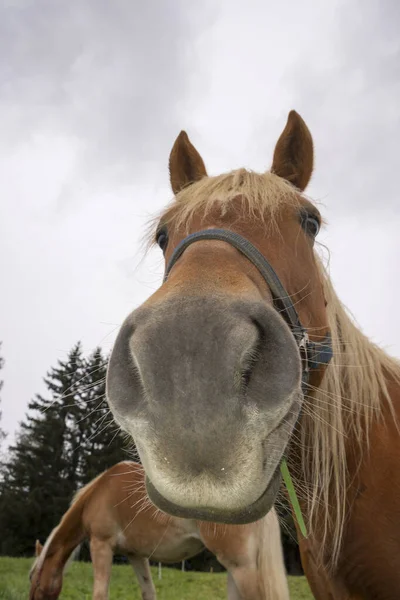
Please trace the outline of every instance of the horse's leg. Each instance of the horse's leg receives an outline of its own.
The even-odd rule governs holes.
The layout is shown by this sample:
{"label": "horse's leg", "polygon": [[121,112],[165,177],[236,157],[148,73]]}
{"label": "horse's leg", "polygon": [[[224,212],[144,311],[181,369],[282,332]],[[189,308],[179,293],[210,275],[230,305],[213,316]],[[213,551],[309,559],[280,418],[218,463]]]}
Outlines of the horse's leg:
{"label": "horse's leg", "polygon": [[110,582],[113,553],[111,544],[107,541],[101,540],[93,537],[90,541],[90,550],[92,562],[94,577],[93,593],[92,600],[108,600],[109,582]]}
{"label": "horse's leg", "polygon": [[236,585],[235,581],[230,571],[228,571],[227,584],[227,599],[230,600],[243,600]]}
{"label": "horse's leg", "polygon": [[262,520],[245,526],[226,526],[221,530],[217,529],[214,535],[205,528],[201,528],[201,536],[207,548],[215,554],[218,560],[229,571],[228,584],[228,600],[289,600],[289,593],[283,556],[279,524],[275,510],[273,509]]}
{"label": "horse's leg", "polygon": [[265,595],[260,583],[260,578],[256,566],[251,564],[234,565],[228,562],[224,564],[225,561],[218,559],[228,570],[228,600],[278,600],[274,597]]}
{"label": "horse's leg", "polygon": [[237,528],[233,526],[224,526],[221,530],[221,535],[215,535],[211,529],[204,527],[201,532],[201,536],[204,544],[210,551],[214,553],[218,561],[225,567],[228,572],[228,583],[227,588],[228,600],[266,600],[266,597],[262,594],[260,578],[257,567],[257,549],[254,538],[255,534],[256,526],[250,525],[249,527],[241,528]]}
{"label": "horse's leg", "polygon": [[142,558],[136,557],[132,555],[128,555],[129,561],[133,568],[135,572],[141,589],[142,595],[142,600],[156,600],[156,592],[151,573],[149,562],[147,558]]}

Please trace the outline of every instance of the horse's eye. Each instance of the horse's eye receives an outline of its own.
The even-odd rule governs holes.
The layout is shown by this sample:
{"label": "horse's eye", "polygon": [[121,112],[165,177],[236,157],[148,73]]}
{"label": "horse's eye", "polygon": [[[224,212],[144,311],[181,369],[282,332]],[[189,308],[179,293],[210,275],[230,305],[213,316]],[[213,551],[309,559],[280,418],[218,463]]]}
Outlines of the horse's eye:
{"label": "horse's eye", "polygon": [[168,244],[168,233],[167,229],[164,227],[157,232],[156,237],[156,241],[159,246],[164,253]]}
{"label": "horse's eye", "polygon": [[316,237],[320,229],[320,221],[317,216],[304,212],[301,216],[301,223],[303,228],[306,233],[313,238]]}

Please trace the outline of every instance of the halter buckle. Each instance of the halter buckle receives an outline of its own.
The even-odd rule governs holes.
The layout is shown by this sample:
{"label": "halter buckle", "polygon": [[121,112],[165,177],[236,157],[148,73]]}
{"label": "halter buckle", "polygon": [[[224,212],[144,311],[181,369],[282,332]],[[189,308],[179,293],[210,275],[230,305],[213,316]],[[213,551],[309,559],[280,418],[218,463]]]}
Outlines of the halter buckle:
{"label": "halter buckle", "polygon": [[309,359],[308,352],[310,341],[308,333],[306,330],[303,330],[302,337],[298,345],[301,356],[303,360],[303,379],[308,377],[309,369],[310,371],[309,364]]}

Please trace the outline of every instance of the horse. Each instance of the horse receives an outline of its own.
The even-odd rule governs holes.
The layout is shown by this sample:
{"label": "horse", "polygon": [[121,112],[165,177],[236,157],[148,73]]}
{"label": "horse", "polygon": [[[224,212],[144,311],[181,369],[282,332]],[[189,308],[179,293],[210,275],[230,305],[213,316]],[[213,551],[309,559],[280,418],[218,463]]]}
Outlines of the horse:
{"label": "horse", "polygon": [[320,210],[304,192],[313,173],[314,143],[306,123],[296,111],[290,111],[284,128],[276,144],[270,170],[261,174],[242,169],[209,177],[203,160],[183,130],[177,137],[169,157],[170,178],[174,199],[151,224],[150,243],[158,244],[166,258],[163,284],[126,318],[119,331],[108,365],[107,390],[108,404],[117,422],[134,440],[146,473],[146,488],[154,505],[174,516],[236,524],[256,521],[269,511],[281,486],[281,466],[284,459],[291,473],[307,529],[307,536],[298,531],[303,568],[316,598],[393,600],[400,598],[400,570],[396,562],[400,549],[400,444],[398,421],[400,409],[400,363],[364,335],[337,296],[316,240],[322,221]]}
{"label": "horse", "polygon": [[126,555],[136,574],[143,600],[156,600],[156,593],[150,570],[149,559],[165,563],[179,562],[199,554],[204,548],[208,548],[228,571],[228,600],[290,600],[283,556],[279,522],[275,511],[271,510],[260,522],[247,525],[221,525],[178,518],[165,514],[154,506],[146,496],[144,472],[140,464],[130,461],[126,461],[113,466],[80,490],[74,498],[69,509],[49,536],[43,547],[36,540],[36,558],[30,573],[30,600],[56,600],[61,594],[64,570],[75,550],[85,539],[89,538],[94,577],[93,600],[107,600],[113,556],[116,552]]}

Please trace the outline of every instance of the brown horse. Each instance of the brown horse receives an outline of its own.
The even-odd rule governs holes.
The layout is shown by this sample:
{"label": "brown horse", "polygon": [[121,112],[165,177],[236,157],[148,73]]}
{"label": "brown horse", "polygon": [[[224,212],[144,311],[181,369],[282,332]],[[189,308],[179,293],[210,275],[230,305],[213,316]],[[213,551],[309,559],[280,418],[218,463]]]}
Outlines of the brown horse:
{"label": "brown horse", "polygon": [[158,220],[153,237],[165,254],[166,274],[164,284],[124,322],[113,349],[108,372],[108,402],[118,423],[134,438],[146,472],[149,497],[160,509],[177,516],[229,523],[243,523],[258,519],[271,508],[280,484],[279,466],[286,454],[308,527],[309,538],[300,540],[303,565],[317,599],[363,598],[385,600],[400,599],[400,570],[396,561],[400,551],[400,441],[397,419],[400,409],[400,364],[366,338],[344,309],[314,247],[321,220],[319,210],[303,193],[313,171],[313,144],[310,132],[298,113],[292,111],[275,149],[271,171],[260,175],[243,169],[209,178],[202,159],[183,131],[177,138],[170,156],[170,176],[175,199]]}
{"label": "brown horse", "polygon": [[56,600],[61,592],[64,569],[74,550],[85,538],[89,538],[94,574],[93,600],[107,600],[113,553],[118,552],[127,556],[136,574],[142,593],[143,600],[155,600],[156,596],[149,565],[149,558],[160,562],[173,563],[195,556],[206,547],[213,552],[228,571],[228,599],[233,600],[290,600],[283,559],[279,523],[275,512],[271,511],[261,522],[238,526],[203,523],[169,516],[156,509],[146,496],[144,474],[141,466],[133,462],[124,462],[116,465],[98,477],[80,491],[58,525],[50,535],[43,547],[36,541],[36,559],[31,571],[30,600]]}

